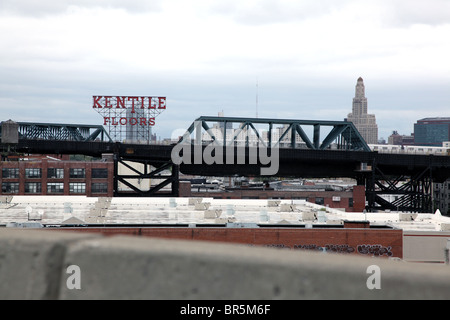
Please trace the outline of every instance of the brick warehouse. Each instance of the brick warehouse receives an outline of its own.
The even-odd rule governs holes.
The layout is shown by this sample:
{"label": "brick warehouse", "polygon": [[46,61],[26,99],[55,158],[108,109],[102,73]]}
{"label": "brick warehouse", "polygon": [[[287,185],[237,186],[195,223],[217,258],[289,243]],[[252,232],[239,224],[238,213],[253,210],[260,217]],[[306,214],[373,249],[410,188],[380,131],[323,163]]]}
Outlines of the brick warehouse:
{"label": "brick warehouse", "polygon": [[403,258],[403,230],[385,226],[372,226],[366,221],[345,221],[343,225],[312,225],[308,227],[304,225],[291,225],[287,226],[275,225],[260,225],[253,227],[230,227],[218,225],[210,225],[206,226],[198,225],[191,227],[181,225],[161,226],[107,226],[99,227],[94,225],[82,227],[71,226],[61,227],[55,230],[69,230],[77,232],[87,232],[100,233],[107,236],[118,235],[127,235],[173,239],[212,241],[233,243],[298,250],[309,250],[348,254],[385,257],[390,258]]}
{"label": "brick warehouse", "polygon": [[348,212],[362,212],[365,208],[365,186],[354,186],[351,191],[311,191],[289,190],[274,190],[269,188],[265,189],[237,188],[231,190],[210,192],[206,191],[201,192],[192,191],[190,182],[184,181],[180,183],[180,196],[187,197],[212,197],[218,199],[303,199],[309,202],[318,204],[332,208],[336,208],[343,209]]}
{"label": "brick warehouse", "polygon": [[2,195],[75,195],[98,196],[109,197],[113,196],[113,184],[114,166],[113,162],[107,161],[81,161],[59,160],[52,160],[52,158],[43,158],[39,159],[26,161],[14,161],[0,162],[1,172],[0,178]]}
{"label": "brick warehouse", "polygon": [[[114,197],[114,162],[106,158],[101,161],[73,161],[62,158],[61,160],[46,156],[36,157],[31,160],[19,161],[0,161],[0,182],[1,186],[0,195],[83,195],[95,197]],[[349,191],[310,191],[261,189],[242,188],[220,192],[197,192],[191,190],[191,184],[186,181],[181,181],[179,191],[179,197],[212,197],[220,199],[304,199],[310,202],[334,208],[342,209],[348,212],[362,212],[365,207],[365,186],[355,186]]]}

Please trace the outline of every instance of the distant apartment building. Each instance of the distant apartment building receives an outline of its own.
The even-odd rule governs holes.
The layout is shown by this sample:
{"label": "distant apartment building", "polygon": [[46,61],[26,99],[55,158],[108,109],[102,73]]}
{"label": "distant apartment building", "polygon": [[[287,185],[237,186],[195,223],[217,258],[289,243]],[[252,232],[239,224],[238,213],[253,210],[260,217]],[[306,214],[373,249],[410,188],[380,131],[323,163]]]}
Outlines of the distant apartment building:
{"label": "distant apartment building", "polygon": [[365,140],[367,144],[378,144],[378,127],[376,123],[375,115],[371,114],[368,114],[368,106],[367,99],[365,96],[365,88],[364,83],[362,77],[358,78],[355,90],[355,97],[353,98],[352,111],[348,116],[346,120],[352,122],[355,126],[361,135]]}
{"label": "distant apartment building", "polygon": [[414,134],[413,134],[409,136],[404,135],[400,135],[397,131],[393,131],[393,132],[388,138],[388,144],[391,145],[414,145]]}
{"label": "distant apartment building", "polygon": [[445,141],[450,141],[450,117],[435,117],[433,118],[426,118],[419,120],[414,125],[414,139],[415,145],[434,146],[442,146]]}
{"label": "distant apartment building", "polygon": [[449,179],[443,183],[434,183],[433,188],[433,193],[434,191],[433,197],[435,208],[440,210],[441,214],[445,215],[450,216],[450,179]]}
{"label": "distant apartment building", "polygon": [[[235,144],[241,146],[245,145],[256,146],[260,143],[261,139],[264,141],[269,141],[269,132],[266,130],[260,130],[257,135],[255,130],[244,127],[238,128],[233,128],[231,123],[227,123],[226,129],[224,129],[224,123],[215,123],[210,129],[202,134],[202,141],[212,141],[211,135],[217,139],[222,140],[225,133],[229,144],[233,137]],[[288,124],[283,125],[272,129],[271,136],[272,141],[279,141],[279,147],[287,147],[291,145],[291,135],[286,133],[290,128]],[[306,145],[298,134],[295,137],[295,142],[297,146]]]}

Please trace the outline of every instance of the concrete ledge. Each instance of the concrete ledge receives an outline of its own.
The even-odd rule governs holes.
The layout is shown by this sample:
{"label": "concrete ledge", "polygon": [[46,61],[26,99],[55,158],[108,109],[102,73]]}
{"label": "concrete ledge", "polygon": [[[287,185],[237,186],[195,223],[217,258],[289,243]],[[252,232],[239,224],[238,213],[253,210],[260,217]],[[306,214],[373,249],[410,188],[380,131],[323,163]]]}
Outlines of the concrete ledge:
{"label": "concrete ledge", "polygon": [[83,239],[91,239],[98,236],[94,235],[60,232],[51,232],[38,230],[16,229],[0,228],[0,300],[9,299],[57,299],[59,294],[60,280],[62,265],[67,249],[71,243],[79,241]]}
{"label": "concrete ledge", "polygon": [[[416,264],[384,259],[257,247],[196,241],[184,241],[120,236],[106,237],[58,231],[38,230],[14,230],[0,229],[0,298],[5,299],[204,299],[373,299],[450,299],[450,267],[446,265]],[[377,265],[380,269],[381,289],[368,290],[367,283],[369,277],[368,266]],[[72,264],[79,267],[81,289],[69,289],[67,285],[68,269]]]}

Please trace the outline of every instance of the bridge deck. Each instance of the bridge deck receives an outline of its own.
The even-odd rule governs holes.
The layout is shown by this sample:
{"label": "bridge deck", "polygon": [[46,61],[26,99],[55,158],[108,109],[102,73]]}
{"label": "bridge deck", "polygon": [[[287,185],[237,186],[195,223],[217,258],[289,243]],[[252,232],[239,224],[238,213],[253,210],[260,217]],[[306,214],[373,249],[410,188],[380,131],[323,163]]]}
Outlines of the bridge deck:
{"label": "bridge deck", "polygon": [[[362,162],[370,166],[374,164],[386,174],[391,175],[413,175],[427,168],[432,168],[431,176],[434,181],[441,182],[450,177],[450,156],[444,156],[395,154],[386,154],[374,152],[358,151],[326,150],[296,149],[279,149],[279,170],[276,176],[324,177],[354,177],[361,173],[360,166]],[[130,160],[157,163],[170,161],[173,145],[154,145],[101,142],[28,140],[20,140],[16,148],[18,152],[47,154],[78,154],[99,157],[106,153],[113,153]],[[203,175],[208,176],[259,175],[260,165],[249,165],[247,160],[244,164],[214,164],[206,166],[202,164],[180,164],[181,173]]]}

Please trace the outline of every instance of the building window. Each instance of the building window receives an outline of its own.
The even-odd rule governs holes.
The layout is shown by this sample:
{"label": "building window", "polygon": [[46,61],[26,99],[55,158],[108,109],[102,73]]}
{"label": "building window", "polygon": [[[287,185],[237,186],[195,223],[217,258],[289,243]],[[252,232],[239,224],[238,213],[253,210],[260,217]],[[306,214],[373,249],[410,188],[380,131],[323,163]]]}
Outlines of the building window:
{"label": "building window", "polygon": [[2,171],[2,176],[4,179],[9,178],[19,178],[19,169],[17,168],[3,168]]}
{"label": "building window", "polygon": [[92,183],[91,188],[91,193],[107,193],[108,191],[108,187],[107,183]]}
{"label": "building window", "polygon": [[316,197],[315,199],[315,203],[319,205],[324,205],[324,198],[322,197]]}
{"label": "building window", "polygon": [[105,168],[96,168],[92,169],[92,178],[108,178],[108,170]]}
{"label": "building window", "polygon": [[3,179],[15,179],[19,178],[19,168],[3,168],[2,171],[2,175]]}
{"label": "building window", "polygon": [[25,183],[25,193],[30,193],[34,194],[41,193],[41,183],[39,182],[29,182]]}
{"label": "building window", "polygon": [[39,168],[26,168],[25,171],[25,177],[28,178],[41,178],[41,169]]}
{"label": "building window", "polygon": [[5,194],[18,194],[19,192],[19,183],[17,182],[3,182],[2,185],[2,193]]}
{"label": "building window", "polygon": [[349,208],[352,208],[354,206],[354,202],[353,198],[349,198]]}
{"label": "building window", "polygon": [[64,193],[64,183],[47,183],[47,193],[52,193],[57,194]]}
{"label": "building window", "polygon": [[70,171],[70,178],[85,178],[85,169],[83,168],[71,168]]}
{"label": "building window", "polygon": [[60,179],[64,178],[64,169],[62,168],[48,168],[47,177],[47,178],[56,179]]}
{"label": "building window", "polygon": [[70,183],[69,186],[69,192],[72,193],[81,194],[85,194],[86,192],[86,187],[85,183]]}

